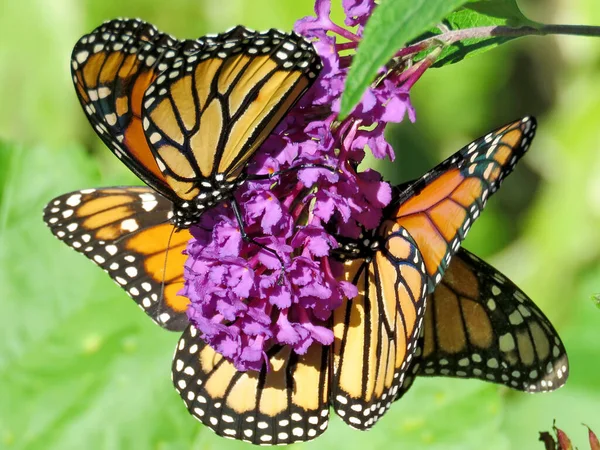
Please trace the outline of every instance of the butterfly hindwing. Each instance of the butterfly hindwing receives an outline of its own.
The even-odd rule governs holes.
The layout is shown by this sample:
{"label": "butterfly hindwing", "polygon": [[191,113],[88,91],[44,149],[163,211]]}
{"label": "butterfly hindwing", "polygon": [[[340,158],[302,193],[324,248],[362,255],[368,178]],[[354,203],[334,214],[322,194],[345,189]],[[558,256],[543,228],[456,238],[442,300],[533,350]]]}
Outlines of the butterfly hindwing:
{"label": "butterfly hindwing", "polygon": [[295,33],[288,34],[275,30],[259,33],[240,26],[214,37],[208,36],[202,48],[178,58],[170,67],[151,84],[144,96],[143,122],[145,131],[163,174],[175,194],[183,201],[189,201],[200,195],[207,195],[216,202],[241,181],[241,172],[248,160],[289,110],[314,81],[321,67],[320,60],[311,44]]}
{"label": "butterfly hindwing", "polygon": [[549,391],[561,387],[568,377],[568,362],[565,349],[554,327],[532,300],[503,274],[468,251],[462,249],[451,262],[441,283],[429,297],[422,338],[419,374],[431,376],[449,376],[475,378],[503,384],[514,389],[530,392]]}
{"label": "butterfly hindwing", "polygon": [[388,232],[379,246],[370,250],[364,249],[365,253],[362,257],[347,259],[344,265],[345,279],[358,286],[358,296],[346,301],[334,312],[333,325],[335,338],[333,349],[334,380],[332,388],[331,401],[336,413],[350,426],[360,429],[369,429],[386,412],[402,384],[415,350],[425,310],[426,278],[425,266],[415,243],[404,229],[396,227]]}
{"label": "butterfly hindwing", "polygon": [[172,371],[173,382],[191,414],[219,435],[264,445],[285,444],[313,439],[325,431],[329,417],[329,346],[312,345],[305,355],[296,355],[289,346],[272,347],[267,353],[271,367],[267,370],[266,365],[260,372],[252,371],[240,372],[220,354],[216,352],[201,339],[196,328],[191,324],[184,332],[178,344],[174,357]]}
{"label": "butterfly hindwing", "polygon": [[430,293],[441,279],[453,253],[457,251],[472,224],[479,215],[487,200],[498,188],[503,179],[511,172],[517,162],[528,149],[535,132],[536,124],[534,117],[527,117],[511,123],[488,134],[465,147],[418,180],[410,184],[397,197],[394,203],[391,222],[403,226],[415,240],[423,256],[427,270]]}
{"label": "butterfly hindwing", "polygon": [[183,270],[185,257],[182,252],[191,236],[187,229],[176,232],[168,219],[172,207],[172,203],[148,187],[112,187],[114,188],[90,189],[68,193],[53,199],[44,209],[44,220],[55,236],[77,251],[83,254],[106,271],[113,280],[126,291],[149,316],[163,327],[173,330],[183,330],[187,325],[186,308],[189,300],[177,294],[183,286]]}

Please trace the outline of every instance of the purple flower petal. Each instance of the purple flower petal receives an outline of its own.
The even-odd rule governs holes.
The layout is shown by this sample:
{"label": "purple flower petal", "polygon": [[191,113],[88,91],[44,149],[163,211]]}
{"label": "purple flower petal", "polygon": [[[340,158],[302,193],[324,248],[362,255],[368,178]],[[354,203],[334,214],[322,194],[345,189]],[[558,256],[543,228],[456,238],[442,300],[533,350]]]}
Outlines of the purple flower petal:
{"label": "purple flower petal", "polygon": [[303,247],[307,249],[310,255],[317,257],[321,257],[329,255],[330,248],[337,248],[337,242],[327,233],[320,227],[314,226],[305,226],[299,230],[293,238],[291,242],[292,247],[297,248]]}
{"label": "purple flower petal", "polygon": [[213,239],[219,255],[224,257],[229,256],[238,256],[240,252],[242,239],[237,223],[229,219],[224,219],[222,222],[217,224],[213,230]]}
{"label": "purple flower petal", "polygon": [[317,16],[316,18],[311,16],[306,17],[297,21],[293,30],[308,37],[321,34],[323,29],[327,29],[333,25],[329,17],[331,6],[331,0],[316,0],[314,9]]}
{"label": "purple flower petal", "polygon": [[283,216],[281,206],[278,200],[270,190],[258,186],[254,189],[250,189],[244,194],[245,204],[245,216],[250,223],[260,218],[260,224],[262,229],[265,234],[272,234],[273,227],[280,222]]}
{"label": "purple flower petal", "polygon": [[275,284],[270,290],[268,299],[271,304],[278,307],[278,308],[283,309],[290,307],[292,303],[292,296],[290,288],[286,284],[280,285]]}
{"label": "purple flower petal", "polygon": [[[296,330],[289,321],[287,317],[287,311],[283,310],[280,314],[278,319],[276,323],[277,332],[276,333],[276,338],[279,342],[291,345],[297,344],[303,338]],[[304,338],[305,340],[309,333],[306,331]]]}
{"label": "purple flower petal", "polygon": [[364,25],[369,17],[372,13],[375,7],[375,0],[343,0],[342,3],[346,15],[345,24],[349,26]]}

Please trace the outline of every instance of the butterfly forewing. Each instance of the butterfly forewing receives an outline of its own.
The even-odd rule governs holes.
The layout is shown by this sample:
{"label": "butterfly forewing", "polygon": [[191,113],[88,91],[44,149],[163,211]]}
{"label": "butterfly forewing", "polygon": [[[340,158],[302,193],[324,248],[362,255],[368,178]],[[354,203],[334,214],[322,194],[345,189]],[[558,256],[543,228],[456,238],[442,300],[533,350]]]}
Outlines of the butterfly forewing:
{"label": "butterfly forewing", "polygon": [[240,172],[250,158],[287,112],[312,83],[320,70],[320,61],[311,44],[296,34],[289,34],[274,30],[258,33],[239,26],[229,32],[206,40],[202,48],[177,59],[165,72],[156,79],[145,93],[143,117],[145,131],[163,174],[172,189],[182,201],[189,201],[201,195],[208,196],[206,206],[219,200],[241,180]]}
{"label": "butterfly forewing", "polygon": [[503,179],[512,171],[516,163],[528,149],[535,132],[536,124],[534,117],[526,117],[496,130],[468,145],[417,181],[410,184],[397,198],[393,214],[397,223],[406,229],[415,240],[423,256],[428,274],[428,287],[430,293],[441,279],[453,253],[455,253],[472,225],[479,215],[487,200],[498,188]]}
{"label": "butterfly forewing", "polygon": [[328,425],[329,407],[329,347],[313,344],[304,356],[295,354],[289,346],[275,347],[267,352],[271,366],[268,370],[240,372],[228,361],[202,341],[196,328],[191,324],[183,333],[174,356],[172,371],[173,382],[191,414],[219,435],[264,445],[285,444],[293,442],[310,440],[324,432]]}
{"label": "butterfly forewing", "polygon": [[109,148],[118,157],[137,175],[148,184],[168,197],[172,195],[148,145],[142,126],[141,115],[143,95],[153,80],[163,71],[171,65],[175,57],[202,45],[202,41],[180,41],[159,31],[153,26],[136,19],[117,19],[105,23],[78,41],[72,53],[72,73],[77,95],[94,129]]}
{"label": "butterfly forewing", "polygon": [[182,252],[191,236],[187,230],[175,231],[168,219],[173,204],[148,187],[115,187],[83,190],[65,194],[52,200],[44,209],[44,220],[55,236],[77,251],[83,254],[106,271],[113,280],[126,291],[149,316],[163,327],[173,330],[183,330],[187,324],[186,310],[188,299],[177,294],[183,286],[183,269],[185,258]]}
{"label": "butterfly forewing", "polygon": [[359,429],[369,429],[386,412],[402,384],[415,350],[425,310],[426,276],[424,264],[414,242],[406,232],[396,225],[386,233],[381,248],[364,257],[349,259],[345,262],[345,279],[358,287],[358,296],[346,302],[334,312],[333,324],[335,339],[333,350],[334,379],[331,397],[332,404],[337,414],[349,425]]}
{"label": "butterfly forewing", "polygon": [[476,378],[503,384],[515,389],[531,392],[547,391],[557,389],[565,383],[568,375],[568,362],[565,348],[552,324],[528,296],[506,277],[491,266],[467,251],[462,249],[452,261],[441,283],[429,297],[421,345],[419,374],[433,376],[437,375]]}

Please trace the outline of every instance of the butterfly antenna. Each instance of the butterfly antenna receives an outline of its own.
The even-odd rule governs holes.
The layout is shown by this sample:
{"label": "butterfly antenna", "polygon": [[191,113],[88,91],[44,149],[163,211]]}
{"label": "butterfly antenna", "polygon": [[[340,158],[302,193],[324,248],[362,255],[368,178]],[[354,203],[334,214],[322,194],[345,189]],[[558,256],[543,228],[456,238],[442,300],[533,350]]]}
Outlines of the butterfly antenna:
{"label": "butterfly antenna", "polygon": [[279,284],[283,284],[283,269],[285,268],[285,264],[283,260],[279,254],[273,249],[265,245],[258,242],[252,238],[246,233],[239,205],[235,199],[231,199],[231,203],[233,211],[237,221],[240,228],[240,233],[242,238],[245,242],[249,242],[268,252],[272,254],[276,257],[280,264],[282,269],[279,279]]}
{"label": "butterfly antenna", "polygon": [[324,164],[316,163],[307,163],[296,166],[286,168],[272,173],[264,174],[254,174],[248,175],[246,179],[252,181],[257,181],[268,180],[288,173],[297,171],[305,169],[318,168],[327,170],[333,173],[338,173],[339,169],[335,167]]}

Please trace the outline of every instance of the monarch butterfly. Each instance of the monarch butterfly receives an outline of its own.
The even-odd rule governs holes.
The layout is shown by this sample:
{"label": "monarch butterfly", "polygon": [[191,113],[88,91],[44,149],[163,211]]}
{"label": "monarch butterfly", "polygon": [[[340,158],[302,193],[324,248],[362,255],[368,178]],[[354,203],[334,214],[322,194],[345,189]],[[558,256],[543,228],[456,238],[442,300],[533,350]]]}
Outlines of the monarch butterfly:
{"label": "monarch butterfly", "polygon": [[[178,312],[185,310],[188,300],[177,295],[183,280],[179,269],[183,263],[181,251],[191,235],[184,229],[196,222],[204,210],[228,198],[246,178],[245,164],[286,113],[314,81],[321,67],[320,60],[311,44],[295,33],[288,34],[275,30],[259,33],[239,26],[219,35],[209,35],[197,40],[180,41],[139,20],[117,19],[104,24],[78,41],[72,53],[72,73],[77,95],[92,125],[110,150],[151,188],[114,188],[74,192],[53,199],[46,208],[44,218],[56,236],[100,265],[158,323],[168,329],[180,329]],[[231,200],[243,233],[243,227],[236,203]]]}
{"label": "monarch butterfly", "polygon": [[271,367],[257,372],[238,372],[233,365],[201,340],[197,329],[190,324],[179,341],[173,364],[173,382],[191,414],[218,434],[259,444],[281,444],[312,439],[327,429],[330,405],[350,427],[369,429],[408,388],[416,375],[462,376],[498,382],[523,391],[555,390],[565,382],[568,368],[565,350],[554,328],[528,297],[498,271],[459,247],[474,219],[478,216],[486,201],[528,148],[536,126],[533,118],[524,118],[499,129],[470,144],[420,179],[398,190],[382,224],[371,237],[344,244],[338,256],[345,262],[344,278],[357,285],[359,294],[335,311],[330,323],[336,339],[331,347],[312,345],[305,355],[293,354],[288,347],[275,345],[268,352]]}
{"label": "monarch butterfly", "polygon": [[197,222],[204,210],[232,196],[232,192],[246,179],[245,167],[247,162],[289,110],[315,80],[321,68],[320,60],[311,44],[295,33],[288,34],[274,29],[260,33],[238,26],[222,34],[205,36],[196,40],[179,40],[160,32],[153,26],[139,20],[117,19],[105,23],[78,41],[72,53],[72,75],[78,97],[92,125],[110,150],[148,185],[172,202],[174,215],[170,220],[180,229]]}

